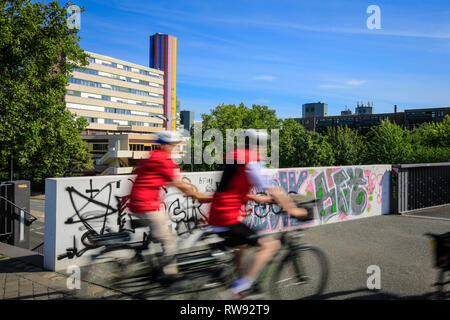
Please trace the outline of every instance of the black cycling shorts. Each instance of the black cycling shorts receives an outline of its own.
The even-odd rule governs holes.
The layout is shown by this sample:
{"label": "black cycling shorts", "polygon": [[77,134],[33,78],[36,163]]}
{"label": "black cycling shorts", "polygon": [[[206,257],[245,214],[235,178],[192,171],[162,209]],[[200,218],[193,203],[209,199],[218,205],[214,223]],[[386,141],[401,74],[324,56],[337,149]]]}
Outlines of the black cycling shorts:
{"label": "black cycling shorts", "polygon": [[225,244],[231,247],[239,246],[246,244],[253,246],[258,246],[258,241],[259,237],[257,233],[241,222],[236,224],[226,226],[227,230],[217,233],[219,236],[225,239]]}

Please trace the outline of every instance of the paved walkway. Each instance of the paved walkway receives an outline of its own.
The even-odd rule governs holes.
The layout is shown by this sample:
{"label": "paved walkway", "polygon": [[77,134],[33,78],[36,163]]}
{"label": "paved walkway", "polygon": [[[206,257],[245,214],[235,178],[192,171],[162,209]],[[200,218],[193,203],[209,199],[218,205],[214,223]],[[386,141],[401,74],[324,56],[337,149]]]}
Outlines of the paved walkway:
{"label": "paved walkway", "polygon": [[15,258],[8,257],[0,254],[0,300],[41,300],[64,299],[87,299],[91,300],[100,299],[130,299],[130,297],[121,293],[82,281],[80,290],[74,289],[72,290],[67,287],[68,276],[59,273],[47,271],[41,268]]}

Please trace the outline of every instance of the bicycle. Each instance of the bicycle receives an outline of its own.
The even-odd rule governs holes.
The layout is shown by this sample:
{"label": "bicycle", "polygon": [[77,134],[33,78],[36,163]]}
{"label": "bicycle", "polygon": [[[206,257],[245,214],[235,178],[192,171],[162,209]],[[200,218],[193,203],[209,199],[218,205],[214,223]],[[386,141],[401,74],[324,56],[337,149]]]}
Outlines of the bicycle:
{"label": "bicycle", "polygon": [[[203,242],[203,248],[180,253],[176,255],[177,266],[185,284],[180,286],[169,286],[163,280],[161,269],[164,263],[161,252],[144,258],[142,254],[143,250],[148,249],[150,243],[155,242],[151,237],[151,233],[145,234],[142,242],[123,242],[110,239],[121,239],[113,234],[94,237],[90,237],[90,241],[99,247],[103,244],[103,249],[97,254],[92,259],[100,260],[109,254],[123,250],[130,250],[134,253],[133,257],[126,259],[116,257],[110,260],[105,264],[97,264],[101,272],[90,271],[90,281],[108,286],[130,293],[135,288],[140,287],[138,292],[139,296],[167,298],[181,295],[185,299],[220,299],[218,293],[228,287],[237,276],[231,266],[234,262],[234,248],[227,246],[227,238],[214,231],[208,226],[199,226],[200,232],[196,243],[196,247]],[[269,294],[269,298],[278,299],[318,298],[324,291],[328,277],[328,265],[326,257],[320,249],[298,241],[303,235],[305,228],[278,232],[282,246],[272,261],[266,266],[247,293],[249,298]],[[315,200],[308,203],[295,203],[299,206],[308,207],[308,217],[302,220],[311,220],[314,214],[313,210]],[[147,226],[142,221],[131,219],[132,229]],[[144,266],[137,272],[128,270],[140,263]]]}
{"label": "bicycle", "polygon": [[445,281],[445,277],[446,273],[450,271],[450,232],[442,234],[437,234],[427,233],[423,235],[426,236],[431,237],[430,245],[434,258],[434,266],[439,269],[438,279],[434,286],[438,287],[438,291],[436,293],[437,298],[445,298],[446,294],[444,290],[445,285],[450,283],[450,281]]}
{"label": "bicycle", "polygon": [[[317,299],[324,292],[328,278],[328,262],[324,253],[318,248],[305,243],[299,243],[298,241],[303,235],[305,228],[298,228],[298,229],[282,231],[278,232],[280,240],[282,246],[273,259],[265,267],[254,282],[252,286],[246,291],[244,299],[252,299],[256,298],[261,299],[261,297],[278,300],[286,300],[306,298],[307,299]],[[298,207],[308,207],[308,217],[300,220],[307,221],[313,219],[313,207],[316,201],[310,201],[307,203],[296,203]],[[216,299],[209,293],[201,297],[201,299]],[[283,212],[279,214],[287,214]]]}
{"label": "bicycle", "polygon": [[[95,246],[102,249],[91,257],[96,263],[88,267],[86,281],[112,288],[139,298],[143,296],[148,297],[166,298],[183,295],[190,298],[195,297],[197,291],[204,289],[212,289],[229,283],[230,275],[229,265],[234,258],[230,250],[226,250],[221,240],[214,241],[210,238],[203,237],[206,226],[202,226],[197,228],[204,231],[196,242],[197,247],[204,241],[203,245],[198,249],[179,252],[175,257],[181,279],[182,285],[168,282],[162,271],[163,266],[170,262],[159,252],[146,256],[141,253],[148,249],[151,243],[160,243],[151,237],[151,232],[144,232],[142,241],[128,242],[131,238],[126,236],[127,232],[122,232],[122,238],[112,233],[100,236],[90,236],[88,240]],[[131,231],[143,227],[149,227],[145,219],[137,219],[131,218]],[[215,279],[215,281],[201,281],[206,279]],[[129,255],[125,259],[123,255]]]}

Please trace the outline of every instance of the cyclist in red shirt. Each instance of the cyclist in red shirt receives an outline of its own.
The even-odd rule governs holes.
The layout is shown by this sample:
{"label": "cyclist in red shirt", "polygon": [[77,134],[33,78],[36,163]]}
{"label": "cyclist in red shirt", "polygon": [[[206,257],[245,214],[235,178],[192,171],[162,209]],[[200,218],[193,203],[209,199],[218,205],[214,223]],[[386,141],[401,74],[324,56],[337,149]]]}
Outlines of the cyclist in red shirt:
{"label": "cyclist in red shirt", "polygon": [[177,267],[175,261],[175,257],[177,246],[177,236],[171,232],[171,222],[164,208],[164,204],[161,199],[160,195],[162,187],[174,186],[187,195],[204,202],[212,197],[198,192],[194,186],[182,180],[179,166],[171,159],[171,154],[176,144],[180,142],[179,135],[175,132],[165,131],[158,133],[158,141],[160,148],[150,152],[149,159],[142,159],[136,171],[137,176],[134,182],[130,196],[129,209],[134,215],[144,219],[148,219],[151,229],[152,237],[160,241],[163,247],[165,258],[163,271],[168,279],[178,273]]}
{"label": "cyclist in red shirt", "polygon": [[[259,157],[260,147],[254,148],[237,149],[225,157],[238,163],[226,164],[221,181],[212,199],[208,222],[219,235],[227,238],[228,244],[232,246],[241,246],[237,258],[240,259],[247,245],[255,246],[259,249],[255,254],[251,265],[246,274],[232,284],[230,288],[221,295],[226,299],[236,299],[242,297],[242,293],[250,287],[260,272],[276,253],[280,247],[280,241],[275,239],[271,236],[260,237],[251,229],[243,223],[243,207],[249,199],[259,202],[275,202],[281,206],[285,212],[296,217],[303,217],[307,215],[306,209],[298,208],[287,194],[280,187],[269,186],[264,178]],[[260,140],[267,139],[267,134],[253,130],[249,130],[248,135]],[[266,191],[270,196],[250,195],[249,193],[252,187]]]}

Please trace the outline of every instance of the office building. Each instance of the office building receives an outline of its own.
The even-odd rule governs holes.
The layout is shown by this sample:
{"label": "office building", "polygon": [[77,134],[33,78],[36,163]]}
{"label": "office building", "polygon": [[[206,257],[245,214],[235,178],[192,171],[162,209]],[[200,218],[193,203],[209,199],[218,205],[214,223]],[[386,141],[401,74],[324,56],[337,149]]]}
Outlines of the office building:
{"label": "office building", "polygon": [[164,115],[168,120],[166,126],[167,130],[176,130],[177,108],[177,93],[176,89],[177,61],[177,38],[173,36],[164,34],[156,33],[150,37],[150,60],[149,65],[151,68],[163,71],[164,79]]}
{"label": "office building", "polygon": [[397,107],[396,105],[394,113],[368,114],[359,114],[321,117],[307,118],[295,118],[293,119],[306,128],[304,129],[321,133],[326,133],[328,127],[345,126],[357,129],[359,134],[365,134],[369,132],[371,127],[378,125],[382,120],[388,120],[409,130],[417,126],[426,122],[442,122],[446,114],[450,115],[450,107],[443,108],[408,109],[403,112],[397,112]]}
{"label": "office building", "polygon": [[316,117],[322,117],[327,116],[327,112],[328,106],[327,104],[320,102],[316,102],[318,103],[307,103],[302,105],[302,112],[303,118]]}
{"label": "office building", "polygon": [[89,64],[84,68],[75,68],[69,78],[65,100],[67,109],[72,113],[86,118],[89,124],[81,136],[87,143],[96,165],[96,172],[106,174],[127,174],[132,172],[137,160],[148,156],[148,151],[158,146],[154,133],[164,129],[164,72],[162,71],[94,53],[88,52],[89,58]]}
{"label": "office building", "polygon": [[87,52],[89,56],[89,65],[84,68],[75,68],[70,78],[65,99],[67,109],[71,112],[84,117],[89,121],[87,132],[94,134],[119,132],[150,133],[162,130],[164,121],[160,118],[163,114],[164,75],[161,71],[93,53]]}
{"label": "office building", "polygon": [[190,132],[192,126],[194,122],[194,112],[192,111],[182,110],[184,111],[180,111],[180,115],[181,123],[183,127],[186,131]]}

